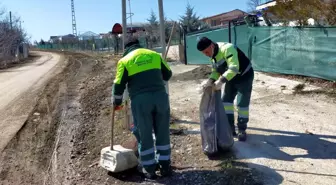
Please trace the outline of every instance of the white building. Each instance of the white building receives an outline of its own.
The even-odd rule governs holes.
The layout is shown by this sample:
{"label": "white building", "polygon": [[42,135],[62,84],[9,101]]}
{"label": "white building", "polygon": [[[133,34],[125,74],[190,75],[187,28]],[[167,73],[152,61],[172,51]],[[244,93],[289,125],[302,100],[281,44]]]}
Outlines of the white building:
{"label": "white building", "polygon": [[260,3],[260,5],[256,7],[256,10],[261,10],[266,8],[272,6],[276,5],[276,1],[274,0],[261,0]]}

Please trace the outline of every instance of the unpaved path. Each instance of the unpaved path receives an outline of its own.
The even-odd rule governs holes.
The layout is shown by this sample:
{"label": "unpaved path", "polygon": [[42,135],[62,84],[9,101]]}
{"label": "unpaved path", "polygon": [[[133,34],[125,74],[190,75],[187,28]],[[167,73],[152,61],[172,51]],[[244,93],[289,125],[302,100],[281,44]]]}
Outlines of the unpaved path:
{"label": "unpaved path", "polygon": [[[239,161],[249,164],[250,168],[255,168],[264,174],[264,184],[335,184],[336,180],[336,139],[335,131],[336,133],[336,101],[335,97],[327,96],[328,92],[324,93],[328,89],[321,89],[315,86],[308,85],[300,94],[293,94],[293,88],[302,82],[272,77],[256,72],[251,103],[250,119],[248,131],[248,139],[245,143],[236,141],[234,147],[234,152]],[[191,71],[177,76],[181,81],[170,83],[171,99],[173,112],[184,119],[178,123],[182,126],[186,127],[192,133],[199,133],[198,116],[198,107],[200,99],[200,95],[196,92],[197,85],[200,81],[192,78]],[[191,66],[178,65],[171,67],[175,73],[182,73],[191,70],[198,66]]]}
{"label": "unpaved path", "polygon": [[84,82],[99,63],[83,54],[70,54],[63,52],[65,59],[60,64],[60,71],[50,79],[46,86],[41,90],[31,112],[24,122],[23,126],[10,141],[3,151],[0,156],[0,184],[52,184],[69,184],[72,177],[77,175],[72,165],[71,161],[73,153],[73,147],[74,137],[78,128],[83,122],[80,114],[81,108],[80,100],[81,98],[81,93],[86,91]]}
{"label": "unpaved path", "polygon": [[49,78],[52,74],[56,64],[60,61],[60,55],[44,52],[31,52],[35,55],[42,56],[35,61],[24,64],[18,67],[16,67],[0,70],[0,139],[0,151],[4,150],[3,149],[10,140],[23,125],[33,107],[36,103],[36,99],[40,88]]}

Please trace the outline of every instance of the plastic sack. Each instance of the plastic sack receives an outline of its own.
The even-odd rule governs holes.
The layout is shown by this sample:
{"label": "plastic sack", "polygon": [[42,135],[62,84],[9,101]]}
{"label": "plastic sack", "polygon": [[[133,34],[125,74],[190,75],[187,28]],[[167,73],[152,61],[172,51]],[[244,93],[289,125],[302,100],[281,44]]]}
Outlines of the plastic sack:
{"label": "plastic sack", "polygon": [[202,95],[200,106],[200,120],[202,144],[202,148],[204,153],[209,156],[217,154],[220,150],[225,151],[229,150],[233,145],[234,141],[231,128],[228,121],[224,108],[224,106],[221,100],[221,91],[213,91],[211,87],[207,87],[204,91]]}

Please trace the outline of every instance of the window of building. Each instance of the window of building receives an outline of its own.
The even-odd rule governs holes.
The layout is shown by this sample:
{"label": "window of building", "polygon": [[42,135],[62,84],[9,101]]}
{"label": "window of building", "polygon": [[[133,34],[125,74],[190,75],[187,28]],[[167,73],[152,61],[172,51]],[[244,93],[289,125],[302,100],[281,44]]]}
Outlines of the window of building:
{"label": "window of building", "polygon": [[216,26],[217,24],[217,20],[211,20],[211,26]]}

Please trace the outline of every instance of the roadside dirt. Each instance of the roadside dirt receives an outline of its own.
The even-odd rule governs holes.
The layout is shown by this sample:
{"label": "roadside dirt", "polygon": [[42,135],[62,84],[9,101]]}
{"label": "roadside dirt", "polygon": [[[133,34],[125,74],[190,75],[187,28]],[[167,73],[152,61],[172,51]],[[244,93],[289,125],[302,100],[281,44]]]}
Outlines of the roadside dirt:
{"label": "roadside dirt", "polygon": [[35,104],[37,103],[41,89],[49,79],[51,77],[56,73],[59,68],[58,64],[61,59],[59,55],[42,52],[32,52],[36,60],[18,64],[6,69],[0,70],[0,139],[0,153],[6,145],[23,125]]}
{"label": "roadside dirt", "polygon": [[[92,184],[175,184],[210,184],[238,184],[332,184],[335,180],[336,175],[329,169],[335,169],[335,126],[331,121],[336,119],[334,115],[335,109],[335,100],[324,94],[294,94],[293,88],[302,82],[276,78],[257,73],[256,76],[251,108],[251,119],[248,132],[249,136],[246,143],[236,141],[232,151],[216,159],[210,160],[203,154],[199,132],[199,107],[200,95],[196,90],[197,86],[208,76],[210,67],[186,66],[178,64],[171,64],[174,76],[169,84],[172,119],[171,129],[172,161],[175,168],[173,178],[161,178],[156,181],[151,181],[144,179],[133,169],[123,173],[111,174],[98,165],[101,149],[110,145],[110,119],[111,91],[117,59],[111,55],[79,54],[68,52],[60,52],[67,59],[64,65],[64,71],[52,79],[42,92],[34,109],[22,128],[1,153],[0,160],[0,184],[63,184],[67,185]],[[125,145],[134,142],[134,137],[124,127],[122,122],[123,116],[118,114],[115,132],[115,142]],[[307,84],[303,91],[321,88]]]}
{"label": "roadside dirt", "polygon": [[29,53],[28,58],[19,60],[18,61],[14,61],[7,63],[5,64],[7,65],[0,65],[0,70],[9,69],[18,68],[28,63],[32,63],[39,59],[41,56],[39,54],[33,53]]}

